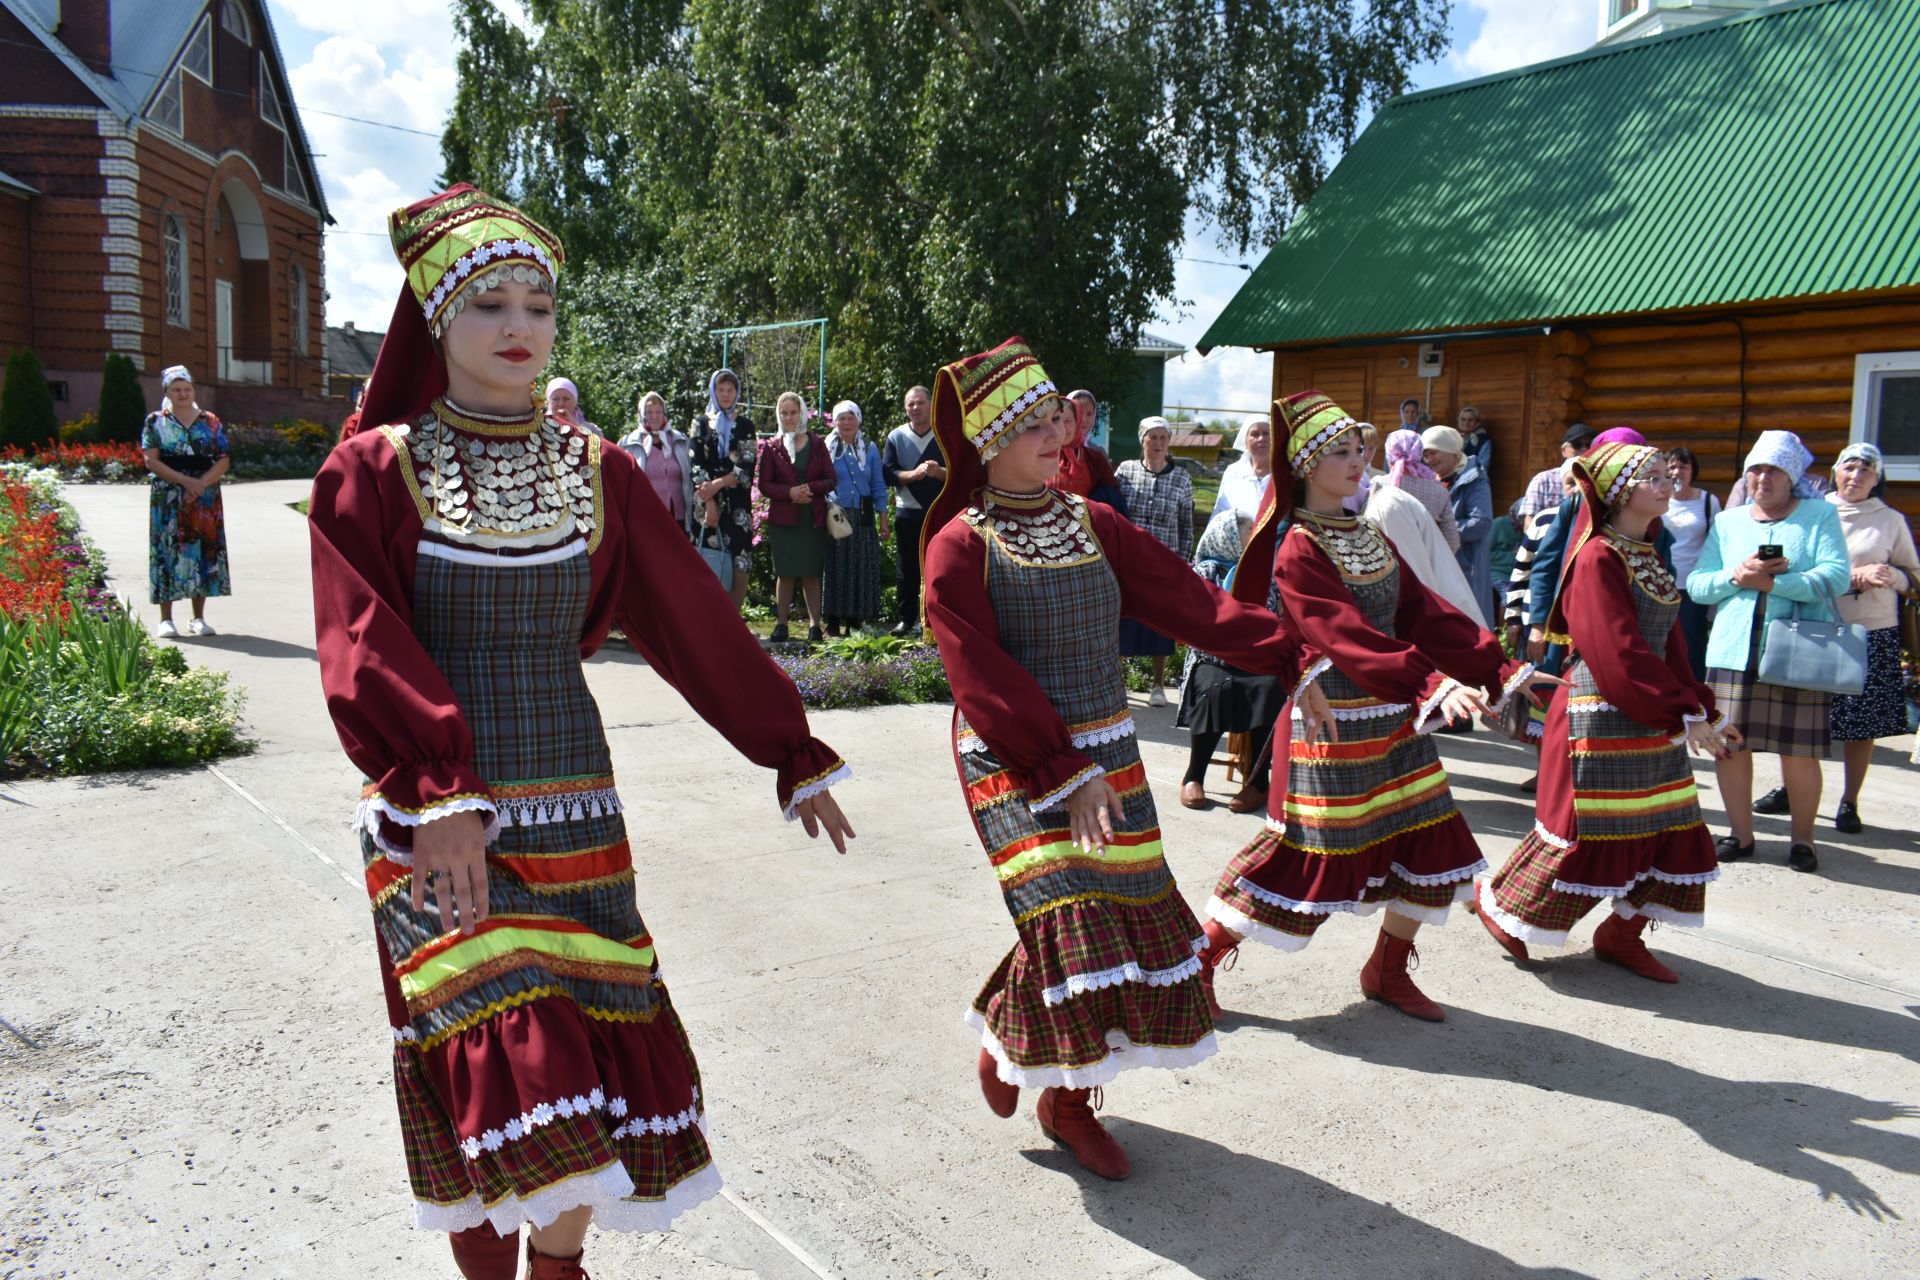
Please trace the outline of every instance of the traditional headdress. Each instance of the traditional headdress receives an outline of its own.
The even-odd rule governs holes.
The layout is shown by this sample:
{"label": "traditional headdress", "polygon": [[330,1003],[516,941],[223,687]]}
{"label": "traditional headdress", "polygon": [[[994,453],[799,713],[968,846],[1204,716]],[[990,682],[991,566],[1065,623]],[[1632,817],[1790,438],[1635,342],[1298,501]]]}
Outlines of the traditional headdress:
{"label": "traditional headdress", "polygon": [[434,341],[472,295],[512,279],[553,288],[563,256],[557,237],[517,209],[465,183],[395,211],[389,217],[390,239],[407,276],[362,401],[360,423],[367,426],[412,420],[446,390],[446,367]]}
{"label": "traditional headdress", "polygon": [[947,476],[923,523],[920,543],[923,560],[929,538],[970,503],[975,490],[985,483],[985,464],[1015,437],[1054,411],[1062,396],[1023,338],[1015,336],[989,351],[948,364],[939,371],[934,383],[933,414],[935,433],[946,461]]}
{"label": "traditional headdress", "polygon": [[[1584,499],[1574,521],[1574,530],[1562,559],[1554,599],[1544,628],[1549,639],[1557,643],[1570,642],[1561,599],[1577,554],[1593,534],[1598,522],[1624,501],[1640,483],[1666,476],[1664,452],[1644,444],[1608,443],[1595,445],[1589,452],[1571,461],[1571,472]],[[1649,529],[1647,538],[1656,537],[1654,529]]]}
{"label": "traditional headdress", "polygon": [[1636,429],[1626,426],[1618,426],[1602,432],[1593,438],[1586,451],[1589,455],[1597,447],[1612,444],[1643,445],[1647,443],[1643,434]]}
{"label": "traditional headdress", "polygon": [[1274,401],[1275,419],[1284,429],[1284,445],[1275,451],[1272,477],[1234,579],[1233,594],[1245,603],[1260,604],[1266,601],[1279,535],[1290,516],[1295,478],[1311,471],[1338,440],[1357,429],[1359,423],[1323,393],[1309,390]]}
{"label": "traditional headdress", "polygon": [[1772,466],[1786,473],[1792,485],[1794,496],[1804,498],[1815,496],[1811,485],[1805,478],[1805,472],[1815,459],[1796,434],[1783,430],[1770,430],[1761,432],[1743,465],[1743,471],[1761,465]]}

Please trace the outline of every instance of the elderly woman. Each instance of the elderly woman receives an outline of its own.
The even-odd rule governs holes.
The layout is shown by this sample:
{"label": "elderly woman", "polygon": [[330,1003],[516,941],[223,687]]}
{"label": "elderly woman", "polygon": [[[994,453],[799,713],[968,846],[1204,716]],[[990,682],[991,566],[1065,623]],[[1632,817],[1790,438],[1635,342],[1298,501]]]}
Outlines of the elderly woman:
{"label": "elderly woman", "polygon": [[798,394],[790,391],[781,393],[775,405],[780,434],[761,445],[757,467],[759,492],[769,502],[766,523],[776,581],[776,624],[769,638],[777,642],[788,640],[788,619],[796,579],[800,584],[809,618],[808,640],[816,642],[822,639],[820,585],[829,539],[826,529],[826,496],[835,486],[835,469],[824,442],[808,430],[806,405]]}
{"label": "elderly woman", "polygon": [[1819,760],[1830,752],[1830,694],[1760,682],[1758,672],[1768,620],[1789,617],[1797,605],[1813,619],[1832,620],[1832,601],[1849,588],[1848,547],[1837,508],[1814,497],[1803,476],[1813,457],[1794,433],[1772,429],[1761,434],[1745,461],[1744,479],[1750,502],[1719,514],[1686,586],[1694,601],[1717,607],[1708,640],[1707,677],[1720,710],[1744,739],[1746,748],[1718,762],[1717,773],[1732,832],[1715,843],[1721,862],[1753,856],[1752,751],[1777,752],[1788,797],[1792,834],[1788,862],[1796,871],[1813,872],[1818,865],[1812,834],[1822,785]]}
{"label": "elderly woman", "polygon": [[1425,463],[1423,438],[1417,431],[1402,428],[1394,431],[1386,439],[1386,454],[1388,469],[1384,481],[1418,499],[1435,523],[1451,555],[1460,548],[1460,536],[1454,512],[1445,487],[1436,472]]}
{"label": "elderly woman", "polygon": [[[1180,794],[1182,806],[1196,810],[1208,807],[1204,786],[1205,774],[1222,735],[1233,733],[1249,734],[1258,749],[1268,744],[1291,691],[1271,675],[1247,672],[1210,653],[1189,647],[1176,725],[1190,733],[1190,755]],[[1215,514],[1201,535],[1193,561],[1194,570],[1212,586],[1229,592],[1253,520],[1230,510]],[[1269,790],[1265,751],[1257,749],[1240,792],[1228,802],[1232,813],[1263,811]],[[1268,610],[1278,614],[1277,588],[1269,593]]]}
{"label": "elderly woman", "polygon": [[700,511],[694,496],[693,470],[688,437],[668,427],[666,402],[658,392],[647,391],[638,400],[636,428],[618,441],[618,447],[634,459],[648,478],[651,488],[677,524],[692,538]]}
{"label": "elderly woman", "polygon": [[595,424],[587,420],[581,411],[577,386],[570,378],[556,376],[547,383],[544,393],[546,414],[553,419],[603,438],[605,433]]}
{"label": "elderly woman", "polygon": [[1873,494],[1883,475],[1882,453],[1873,443],[1856,442],[1841,452],[1833,469],[1834,489],[1825,497],[1839,515],[1850,559],[1850,590],[1838,601],[1841,620],[1864,627],[1868,633],[1868,674],[1862,694],[1834,696],[1830,716],[1831,739],[1843,743],[1844,790],[1833,821],[1837,830],[1851,835],[1863,830],[1857,804],[1876,739],[1903,735],[1909,727],[1902,672],[1898,596],[1920,582],[1920,562],[1907,518]]}
{"label": "elderly woman", "polygon": [[1473,590],[1478,609],[1472,616],[1484,625],[1493,626],[1492,597],[1492,507],[1489,479],[1477,459],[1467,454],[1461,433],[1451,427],[1434,426],[1422,433],[1424,460],[1446,488],[1455,519],[1459,541],[1455,555]]}
{"label": "elderly woman", "polygon": [[155,635],[167,639],[179,635],[173,619],[173,602],[190,598],[192,611],[189,633],[195,637],[216,634],[203,615],[208,596],[224,596],[231,590],[220,482],[230,469],[227,439],[218,419],[197,405],[193,380],[186,367],[175,364],[161,374],[165,403],[145,420],[141,435],[141,449],[150,474],[150,597],[161,612]]}
{"label": "elderly woman", "polygon": [[841,635],[878,618],[881,612],[880,543],[890,535],[887,507],[887,484],[879,448],[863,437],[861,407],[849,399],[835,404],[832,413],[834,433],[826,443],[834,470],[833,501],[846,513],[854,529],[849,536],[829,541],[823,586],[823,609],[829,634]]}
{"label": "elderly woman", "polygon": [[[1116,484],[1125,498],[1127,516],[1183,560],[1188,560],[1193,543],[1193,503],[1191,477],[1170,457],[1171,426],[1163,416],[1149,416],[1141,420],[1138,431],[1143,458],[1124,462],[1117,469]],[[1123,657],[1147,656],[1151,663],[1149,705],[1166,706],[1164,690],[1167,659],[1175,649],[1171,639],[1129,618],[1120,623],[1120,652]]]}
{"label": "elderly woman", "polygon": [[753,421],[745,415],[735,413],[741,388],[737,373],[723,368],[710,375],[706,408],[692,418],[687,432],[691,462],[694,468],[694,499],[700,504],[696,542],[705,558],[728,569],[722,579],[737,610],[745,602],[752,566],[752,495],[757,455]]}
{"label": "elderly woman", "polygon": [[1252,521],[1257,515],[1272,476],[1272,423],[1269,417],[1260,415],[1248,419],[1241,427],[1233,446],[1240,456],[1222,472],[1212,516],[1230,509]]}

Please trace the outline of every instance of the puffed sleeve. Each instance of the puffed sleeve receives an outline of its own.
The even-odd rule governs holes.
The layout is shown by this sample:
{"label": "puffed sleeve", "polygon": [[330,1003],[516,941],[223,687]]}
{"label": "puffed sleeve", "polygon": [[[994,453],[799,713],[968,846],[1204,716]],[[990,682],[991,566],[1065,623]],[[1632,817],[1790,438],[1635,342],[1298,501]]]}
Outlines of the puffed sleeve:
{"label": "puffed sleeve", "polygon": [[1635,722],[1668,733],[1683,732],[1685,720],[1703,718],[1712,713],[1712,698],[1695,679],[1688,663],[1685,638],[1676,621],[1667,642],[1665,660],[1655,656],[1638,626],[1638,609],[1626,563],[1603,539],[1590,539],[1575,557],[1563,595],[1574,649],[1592,672],[1604,698]]}
{"label": "puffed sleeve", "polygon": [[985,584],[985,546],[979,534],[956,518],[929,541],[926,552],[924,607],[960,713],[999,761],[1025,776],[1030,807],[1037,812],[1058,806],[1077,788],[1105,773],[1103,769],[1073,745],[1068,727],[1034,677],[1001,647],[997,622]]}
{"label": "puffed sleeve", "polygon": [[605,450],[602,475],[610,507],[617,505],[621,522],[609,533],[620,541],[610,550],[619,560],[600,588],[613,592],[612,617],[653,668],[688,702],[694,711],[751,762],[777,771],[775,795],[786,818],[797,817],[796,805],[852,775],[848,766],[830,747],[811,736],[805,709],[795,686],[744,625],[719,581],[653,494],[644,473],[618,450]]}
{"label": "puffed sleeve", "polygon": [[1287,618],[1236,600],[1200,576],[1184,560],[1110,507],[1089,501],[1087,511],[1120,586],[1123,614],[1251,674],[1277,676],[1290,686],[1298,683],[1304,664],[1299,637]]}
{"label": "puffed sleeve", "polygon": [[325,702],[347,756],[369,780],[355,819],[392,861],[410,863],[414,828],[457,812],[478,811],[486,816],[489,842],[498,834],[500,819],[488,786],[475,770],[472,734],[452,689],[414,633],[410,597],[388,550],[403,520],[418,521],[391,493],[401,485],[391,444],[379,433],[367,433],[335,448],[316,478],[310,498],[309,522],[317,652]]}

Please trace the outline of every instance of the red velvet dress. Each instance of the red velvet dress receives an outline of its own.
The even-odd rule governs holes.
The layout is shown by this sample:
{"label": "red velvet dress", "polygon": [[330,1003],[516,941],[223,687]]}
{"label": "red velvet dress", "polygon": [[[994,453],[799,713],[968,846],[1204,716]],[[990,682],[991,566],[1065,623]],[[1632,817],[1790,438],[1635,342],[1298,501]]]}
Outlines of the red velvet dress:
{"label": "red velvet dress", "polygon": [[1507,933],[1528,943],[1565,946],[1570,926],[1604,899],[1625,918],[1641,915],[1689,927],[1703,924],[1707,883],[1718,877],[1717,860],[1702,816],[1684,737],[1687,720],[1715,715],[1714,695],[1692,670],[1679,623],[1680,591],[1652,545],[1603,529],[1579,548],[1567,572],[1560,603],[1573,644],[1567,687],[1557,690],[1546,717],[1534,828],[1489,884],[1482,906]]}
{"label": "red velvet dress", "polygon": [[[1215,1051],[1212,1023],[1197,977],[1204,938],[1165,861],[1155,807],[1141,762],[1118,654],[1119,620],[1133,617],[1258,673],[1298,679],[1300,648],[1284,622],[1263,609],[1238,603],[1194,574],[1182,560],[1106,505],[1055,492],[1013,496],[988,489],[928,542],[926,610],[955,694],[954,751],[963,792],[1019,936],[967,1014],[1006,1081],[1025,1087],[1090,1087],[1129,1067],[1190,1065]],[[1102,775],[1121,797],[1105,856],[1082,851],[1071,842],[1065,801],[1077,789]]]}
{"label": "red velvet dress", "polygon": [[[810,735],[798,692],[759,647],[629,456],[566,424],[464,413],[441,401],[414,423],[366,430],[338,446],[314,483],[310,513],[318,654],[328,707],[347,753],[369,780],[357,816],[394,1043],[394,1072],[418,1223],[456,1231],[488,1221],[504,1233],[586,1204],[605,1228],[655,1231],[720,1187],[706,1147],[698,1068],[665,988],[636,899],[633,868],[606,736],[580,666],[616,624],[689,704],[752,761],[778,771],[777,800],[787,809],[846,773],[840,758]],[[411,908],[411,847],[420,825],[465,810],[485,817],[491,915],[469,936],[441,932],[438,912]]]}
{"label": "red velvet dress", "polygon": [[1281,605],[1306,644],[1321,655],[1308,677],[1318,679],[1339,725],[1340,741],[1305,741],[1297,719],[1288,753],[1275,752],[1266,830],[1230,861],[1209,902],[1209,914],[1238,933],[1286,950],[1302,949],[1331,912],[1368,914],[1383,906],[1415,920],[1443,923],[1453,902],[1471,900],[1473,876],[1487,865],[1455,804],[1431,737],[1441,699],[1457,684],[1490,690],[1503,701],[1531,668],[1508,660],[1490,633],[1437,597],[1404,568],[1390,542],[1371,525],[1352,516],[1331,517],[1296,509],[1275,558]]}

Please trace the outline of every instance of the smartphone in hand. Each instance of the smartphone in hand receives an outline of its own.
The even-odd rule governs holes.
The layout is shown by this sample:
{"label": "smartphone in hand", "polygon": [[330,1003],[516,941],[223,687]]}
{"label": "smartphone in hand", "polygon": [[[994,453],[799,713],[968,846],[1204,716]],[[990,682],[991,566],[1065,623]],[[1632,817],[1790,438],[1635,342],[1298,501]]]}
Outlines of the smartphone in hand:
{"label": "smartphone in hand", "polygon": [[1769,560],[1783,558],[1784,550],[1780,544],[1765,544],[1758,548],[1757,557],[1763,560]]}

